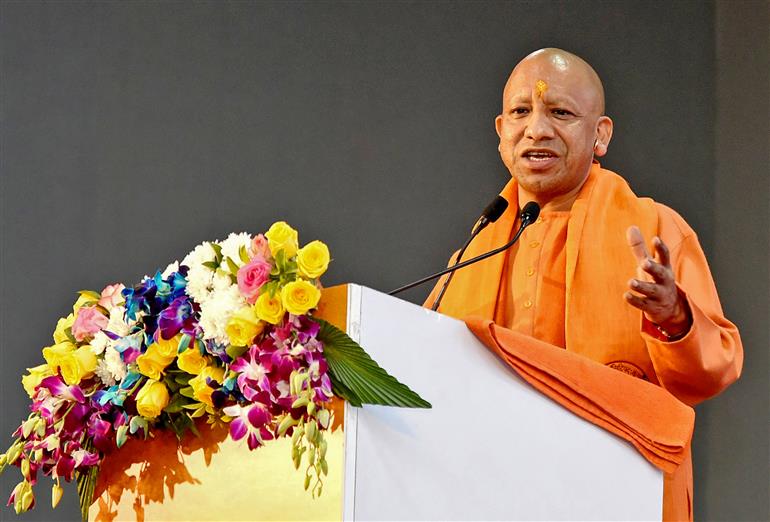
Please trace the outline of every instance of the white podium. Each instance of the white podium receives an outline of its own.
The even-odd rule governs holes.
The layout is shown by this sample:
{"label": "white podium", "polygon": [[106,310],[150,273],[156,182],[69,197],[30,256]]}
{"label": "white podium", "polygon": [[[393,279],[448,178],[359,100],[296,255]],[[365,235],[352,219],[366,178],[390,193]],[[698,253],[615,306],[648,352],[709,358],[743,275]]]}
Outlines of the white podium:
{"label": "white podium", "polygon": [[343,484],[343,517],[347,520],[661,520],[663,482],[662,473],[643,458],[629,443],[585,421],[536,391],[483,346],[462,322],[381,293],[353,284],[347,286],[347,332],[384,368],[433,404],[433,408],[422,410],[367,406],[357,408],[345,405],[345,470]]}

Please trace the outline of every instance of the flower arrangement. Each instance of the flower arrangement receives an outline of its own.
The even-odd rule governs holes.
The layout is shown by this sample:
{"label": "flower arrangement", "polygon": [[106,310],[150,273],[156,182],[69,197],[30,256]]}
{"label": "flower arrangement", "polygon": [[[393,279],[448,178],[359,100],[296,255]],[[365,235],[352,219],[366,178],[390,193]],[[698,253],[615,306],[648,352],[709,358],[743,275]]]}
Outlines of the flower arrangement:
{"label": "flower arrangement", "polygon": [[99,465],[106,453],[120,447],[130,438],[146,438],[156,430],[172,429],[179,437],[187,430],[196,431],[195,419],[205,417],[210,424],[228,424],[231,439],[244,441],[253,450],[278,437],[292,437],[292,460],[296,470],[305,462],[304,488],[320,496],[327,472],[325,432],[332,423],[331,398],[338,395],[356,407],[365,403],[409,407],[431,407],[427,402],[383,370],[346,333],[312,315],[321,297],[320,279],[331,261],[327,245],[315,240],[299,249],[298,232],[280,220],[263,235],[231,234],[223,241],[203,242],[181,260],[130,288],[114,283],[99,292],[81,291],[71,313],[58,321],[53,336],[54,344],[41,350],[46,363],[30,369],[21,381],[32,401],[30,414],[14,433],[15,441],[0,458],[0,473],[9,465],[20,467],[23,479],[14,489],[8,502],[19,514],[35,506],[34,486],[40,474],[53,477],[52,505],[56,507],[62,495],[61,480],[77,480],[83,519],[87,520]]}

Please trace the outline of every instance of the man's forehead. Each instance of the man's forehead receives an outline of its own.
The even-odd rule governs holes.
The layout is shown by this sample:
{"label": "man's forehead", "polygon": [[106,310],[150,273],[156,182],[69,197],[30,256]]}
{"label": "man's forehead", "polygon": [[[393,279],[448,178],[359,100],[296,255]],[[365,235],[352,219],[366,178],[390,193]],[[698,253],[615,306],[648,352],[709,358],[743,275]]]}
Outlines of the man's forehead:
{"label": "man's forehead", "polygon": [[535,96],[541,97],[545,100],[557,101],[569,99],[583,103],[597,104],[603,112],[603,89],[598,76],[588,64],[578,57],[568,53],[539,51],[528,56],[515,67],[509,78],[504,90],[504,101],[508,101]]}

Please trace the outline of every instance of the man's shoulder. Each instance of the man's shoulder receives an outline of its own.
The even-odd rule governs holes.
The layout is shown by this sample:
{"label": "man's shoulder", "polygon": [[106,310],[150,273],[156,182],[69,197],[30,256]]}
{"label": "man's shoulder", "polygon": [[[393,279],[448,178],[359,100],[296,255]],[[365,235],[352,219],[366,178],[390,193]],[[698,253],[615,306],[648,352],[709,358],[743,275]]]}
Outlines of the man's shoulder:
{"label": "man's shoulder", "polygon": [[618,173],[608,169],[600,168],[599,170],[604,176],[614,178],[617,186],[621,186],[628,190],[632,198],[636,198],[637,200],[646,204],[654,206],[658,217],[658,222],[659,234],[665,241],[666,237],[673,238],[678,237],[681,239],[691,236],[696,236],[695,232],[681,215],[672,208],[649,197],[638,196],[631,187],[627,179]]}
{"label": "man's shoulder", "polygon": [[667,243],[671,248],[675,248],[678,244],[688,238],[696,239],[697,236],[695,232],[681,215],[673,209],[662,203],[655,201],[654,203],[658,213],[658,222],[659,235],[663,241]]}

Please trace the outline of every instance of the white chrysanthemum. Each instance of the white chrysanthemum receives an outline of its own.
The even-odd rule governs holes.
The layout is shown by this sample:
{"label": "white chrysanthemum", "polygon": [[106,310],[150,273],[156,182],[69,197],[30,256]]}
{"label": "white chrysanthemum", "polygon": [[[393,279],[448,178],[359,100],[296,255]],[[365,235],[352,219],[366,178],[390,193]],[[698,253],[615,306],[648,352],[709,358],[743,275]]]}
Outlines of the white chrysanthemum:
{"label": "white chrysanthemum", "polygon": [[[125,322],[125,306],[115,306],[110,311],[110,318],[106,330],[115,334],[121,337],[128,335],[131,326]],[[134,324],[134,321],[130,322]]]}
{"label": "white chrysanthemum", "polygon": [[212,280],[213,286],[213,290],[215,293],[221,291],[228,291],[233,284],[232,280],[229,275],[221,271],[217,271],[214,275]]}
{"label": "white chrysanthemum", "polygon": [[122,381],[125,377],[127,373],[127,369],[126,365],[123,361],[119,352],[111,346],[108,346],[105,351],[104,357],[104,361],[106,364],[108,369],[113,377],[117,381]]}
{"label": "white chrysanthemum", "polygon": [[126,375],[127,371],[126,366],[123,362],[119,353],[111,346],[107,346],[105,350],[105,355],[104,359],[100,359],[94,371],[97,377],[107,386],[112,386],[123,379]]}
{"label": "white chrysanthemum", "polygon": [[101,331],[98,331],[95,335],[89,344],[90,344],[91,350],[97,356],[103,353],[105,349],[111,341],[110,338]]}
{"label": "white chrysanthemum", "polygon": [[200,264],[191,267],[187,275],[187,284],[184,291],[197,302],[201,304],[205,302],[209,299],[210,293],[213,288],[212,283],[214,272],[210,269]]}
{"label": "white chrysanthemum", "polygon": [[199,245],[182,260],[181,264],[187,266],[191,269],[205,262],[214,261],[216,257],[216,253],[212,247],[210,242],[205,242]]}
{"label": "white chrysanthemum", "polygon": [[239,252],[242,246],[248,253],[251,242],[251,236],[247,233],[243,232],[241,233],[232,233],[223,241],[219,243],[222,249],[223,259],[230,258],[239,266],[246,264],[241,260]]}
{"label": "white chrysanthemum", "polygon": [[173,272],[177,272],[179,269],[179,262],[177,261],[172,262],[174,263],[169,264],[163,272],[162,274],[162,278],[165,279],[170,276]]}
{"label": "white chrysanthemum", "polygon": [[103,360],[99,360],[96,367],[94,371],[95,374],[103,384],[109,387],[115,385],[116,381],[109,369],[108,364]]}
{"label": "white chrysanthemum", "polygon": [[212,339],[221,344],[229,344],[229,338],[226,333],[226,327],[233,313],[247,304],[239,292],[237,285],[231,285],[228,289],[214,292],[211,294],[209,299],[201,304],[201,314],[199,323],[204,332],[204,339]]}

